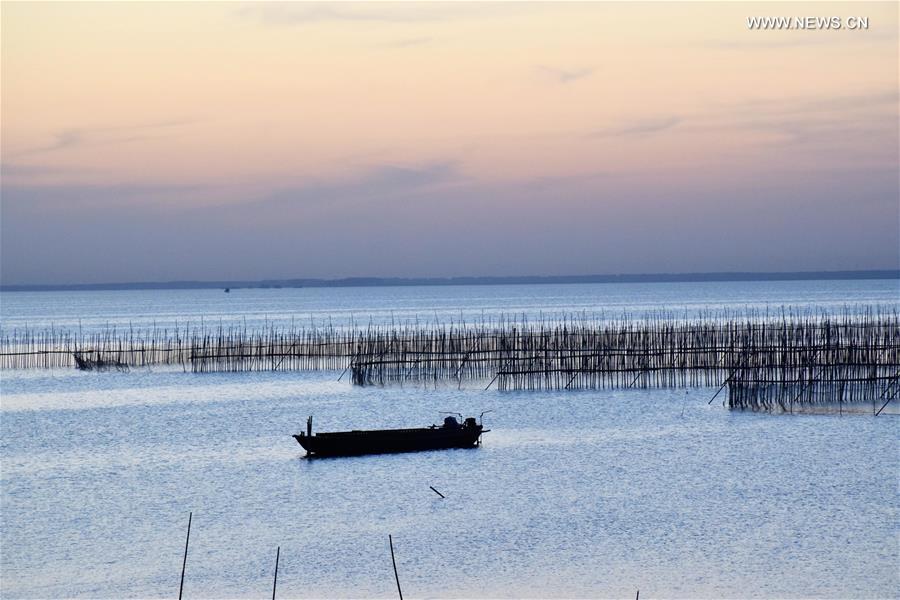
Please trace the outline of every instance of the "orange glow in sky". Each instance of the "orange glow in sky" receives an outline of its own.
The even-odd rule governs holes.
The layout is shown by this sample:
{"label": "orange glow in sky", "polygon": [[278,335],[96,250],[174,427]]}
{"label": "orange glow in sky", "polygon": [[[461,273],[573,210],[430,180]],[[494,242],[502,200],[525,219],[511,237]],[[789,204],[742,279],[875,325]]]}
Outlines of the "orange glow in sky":
{"label": "orange glow in sky", "polygon": [[[2,7],[2,282],[7,283],[373,275],[416,276],[882,268],[898,268],[898,5],[894,3],[258,3],[6,3]],[[750,30],[746,19],[755,15],[867,16],[866,30]],[[99,235],[113,245],[129,240],[166,249],[151,260],[138,250],[109,261]],[[83,248],[81,259],[68,262],[58,255],[65,243]],[[274,266],[267,255],[286,257]]]}

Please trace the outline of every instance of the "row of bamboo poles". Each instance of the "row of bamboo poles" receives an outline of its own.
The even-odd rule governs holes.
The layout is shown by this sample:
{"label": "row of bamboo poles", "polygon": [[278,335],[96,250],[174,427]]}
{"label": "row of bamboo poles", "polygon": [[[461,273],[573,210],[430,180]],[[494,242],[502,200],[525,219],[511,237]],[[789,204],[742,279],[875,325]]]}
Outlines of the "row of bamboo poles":
{"label": "row of bamboo poles", "polygon": [[501,389],[561,389],[611,387],[674,387],[718,384],[737,368],[782,373],[786,378],[798,369],[807,369],[822,365],[873,365],[885,369],[900,364],[900,321],[895,313],[854,318],[816,320],[677,322],[663,320],[600,325],[571,323],[522,325],[488,331],[464,330],[421,331],[405,337],[386,331],[366,338],[351,363],[353,381],[361,385],[420,380],[457,380],[494,378]]}
{"label": "row of bamboo poles", "polygon": [[83,334],[69,330],[50,329],[44,330],[22,329],[3,333],[0,337],[0,369],[44,369],[76,367],[80,360],[119,367],[180,366],[186,371],[197,372],[279,370],[334,370],[346,367],[361,332],[329,326],[309,328],[280,328],[274,326],[255,331],[239,326],[208,328],[186,326],[182,328],[119,329],[113,328]]}
{"label": "row of bamboo poles", "polygon": [[[180,365],[200,372],[256,370],[262,369],[309,370],[345,368],[358,347],[365,347],[372,336],[412,337],[423,331],[446,331],[435,318],[434,322],[421,322],[417,319],[396,323],[358,327],[352,317],[348,327],[334,326],[330,320],[305,326],[271,324],[249,329],[245,323],[218,324],[211,327],[202,322],[164,325],[95,326],[85,330],[81,328],[20,326],[10,329],[0,326],[0,369],[51,369],[77,366],[76,356],[99,362],[134,367],[161,365]],[[524,315],[520,318],[501,315],[491,321],[482,316],[480,321],[466,322],[461,316],[457,323],[450,322],[450,330],[477,330],[481,336],[529,322]],[[602,313],[582,313],[553,320],[539,317],[541,323],[577,322],[592,327],[602,322],[631,322],[628,313],[610,320]],[[699,319],[704,321],[733,319],[740,314],[742,318],[769,318],[765,315],[720,311],[700,314]],[[657,319],[678,319],[669,313],[654,313]]]}
{"label": "row of bamboo poles", "polygon": [[894,399],[900,395],[900,370],[891,371],[873,366],[825,365],[797,371],[795,378],[773,377],[763,370],[739,369],[732,373],[727,383],[728,393],[725,405],[732,409],[773,412],[791,412],[818,408],[840,412],[865,404],[871,404],[873,413],[878,414]]}
{"label": "row of bamboo poles", "polygon": [[731,407],[769,410],[798,403],[853,402],[883,396],[900,385],[900,314],[880,308],[845,314],[709,315],[694,319],[673,319],[661,315],[639,320],[599,320],[574,317],[552,320],[506,317],[474,323],[380,325],[358,329],[327,326],[300,328],[269,327],[258,331],[239,327],[106,330],[79,335],[67,330],[18,330],[0,335],[0,368],[51,368],[71,366],[112,365],[119,369],[173,364],[196,373],[293,370],[350,370],[353,384],[378,385],[408,382],[455,382],[489,380],[502,390],[581,389],[644,387],[728,386]]}

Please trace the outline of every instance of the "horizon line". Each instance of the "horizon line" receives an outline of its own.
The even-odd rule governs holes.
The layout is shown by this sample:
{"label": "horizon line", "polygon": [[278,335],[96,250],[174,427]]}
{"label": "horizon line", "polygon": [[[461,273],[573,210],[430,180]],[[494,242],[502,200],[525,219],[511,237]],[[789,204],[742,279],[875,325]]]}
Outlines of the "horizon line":
{"label": "horizon line", "polygon": [[7,292],[30,291],[97,291],[187,289],[257,289],[319,287],[393,287],[479,285],[521,285],[599,283],[636,283],[765,281],[867,279],[900,279],[900,269],[867,269],[860,270],[784,271],[740,271],[669,273],[643,273],[568,275],[492,276],[414,277],[388,277],[366,276],[334,278],[293,278],[250,280],[188,280],[55,284],[0,284],[0,291]]}

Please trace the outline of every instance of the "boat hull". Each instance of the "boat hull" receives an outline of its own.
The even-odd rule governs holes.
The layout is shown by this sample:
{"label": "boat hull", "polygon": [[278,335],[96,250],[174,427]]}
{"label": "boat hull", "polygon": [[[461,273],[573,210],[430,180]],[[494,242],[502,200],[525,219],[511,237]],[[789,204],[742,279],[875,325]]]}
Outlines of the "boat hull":
{"label": "boat hull", "polygon": [[478,445],[480,436],[483,432],[482,427],[478,426],[455,429],[433,428],[394,430],[318,433],[314,435],[297,435],[293,436],[309,455],[321,457],[332,456],[350,456],[370,454],[398,453],[457,448],[471,448]]}

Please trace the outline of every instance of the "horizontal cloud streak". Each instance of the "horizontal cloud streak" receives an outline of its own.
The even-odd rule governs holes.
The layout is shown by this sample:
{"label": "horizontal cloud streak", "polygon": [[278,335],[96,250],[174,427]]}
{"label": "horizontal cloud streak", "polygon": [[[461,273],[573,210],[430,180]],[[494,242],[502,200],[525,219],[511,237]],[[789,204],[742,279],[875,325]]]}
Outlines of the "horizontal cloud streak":
{"label": "horizontal cloud streak", "polygon": [[304,2],[260,2],[243,6],[235,12],[241,17],[251,19],[267,26],[292,26],[334,23],[363,23],[402,24],[436,22],[459,19],[467,19],[492,15],[507,16],[537,10],[541,5],[529,6],[527,2],[517,6],[513,3],[445,2]]}
{"label": "horizontal cloud streak", "polygon": [[175,128],[196,123],[197,119],[177,119],[136,125],[72,128],[65,129],[52,134],[54,141],[47,145],[35,147],[12,153],[11,157],[21,157],[42,154],[84,146],[109,145],[161,138],[163,136],[156,131]]}
{"label": "horizontal cloud streak", "polygon": [[761,113],[771,115],[803,115],[812,112],[833,111],[849,111],[879,107],[889,109],[896,114],[900,97],[900,91],[894,90],[876,90],[871,92],[846,95],[810,97],[784,97],[761,99],[734,104],[727,107],[733,112],[741,112],[757,115]]}
{"label": "horizontal cloud streak", "polygon": [[816,47],[828,47],[836,45],[887,43],[897,44],[898,36],[896,32],[890,33],[882,33],[866,32],[865,35],[852,35],[839,37],[831,36],[794,36],[778,39],[728,40],[723,39],[709,41],[698,45],[703,48],[715,50],[732,50],[739,51],[743,50],[756,51],[768,49],[781,49],[802,48],[811,46]]}
{"label": "horizontal cloud streak", "polygon": [[35,165],[4,162],[0,164],[0,176],[5,177],[28,177],[62,173],[69,171],[67,169],[49,165]]}
{"label": "horizontal cloud streak", "polygon": [[680,123],[682,119],[676,116],[669,116],[633,121],[620,126],[596,130],[588,135],[592,138],[642,136],[644,135],[661,132],[676,126]]}
{"label": "horizontal cloud streak", "polygon": [[563,69],[546,66],[538,66],[537,68],[540,73],[559,83],[566,84],[591,76],[595,72],[595,68],[567,69]]}
{"label": "horizontal cloud streak", "polygon": [[456,162],[447,161],[415,166],[384,165],[368,169],[363,173],[348,178],[322,182],[305,183],[300,185],[280,188],[252,201],[257,210],[262,206],[305,205],[328,203],[332,204],[345,202],[362,203],[374,199],[404,197],[412,193],[421,193],[442,184],[465,182]]}
{"label": "horizontal cloud streak", "polygon": [[417,38],[412,38],[400,39],[382,43],[374,46],[380,48],[395,49],[415,47],[425,45],[433,42],[433,37],[419,37]]}

